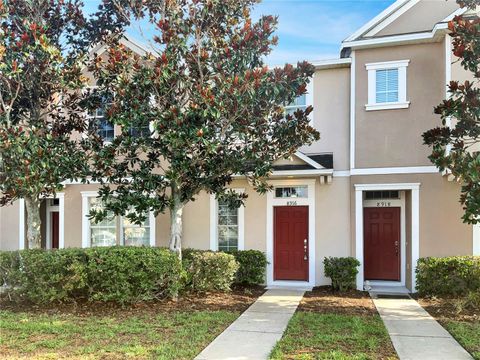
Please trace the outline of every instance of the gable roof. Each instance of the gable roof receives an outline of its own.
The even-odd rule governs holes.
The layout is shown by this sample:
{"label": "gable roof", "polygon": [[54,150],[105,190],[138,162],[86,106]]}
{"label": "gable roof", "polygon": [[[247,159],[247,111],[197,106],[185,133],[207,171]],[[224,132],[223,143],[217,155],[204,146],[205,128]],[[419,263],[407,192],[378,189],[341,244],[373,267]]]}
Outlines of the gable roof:
{"label": "gable roof", "polygon": [[447,23],[456,15],[465,13],[466,9],[459,9],[455,0],[397,0],[390,6],[347,38],[342,43],[342,48],[353,47],[365,47],[376,46],[383,44],[406,42],[428,42],[438,40],[447,30]]}
{"label": "gable roof", "polygon": [[[154,50],[143,44],[142,44],[127,34],[122,34],[120,40],[119,38],[119,43],[123,45],[137,54],[144,57],[147,53],[154,53]],[[99,55],[106,51],[107,47],[105,43],[100,43],[93,46],[92,47],[89,52],[91,54],[95,54]]]}

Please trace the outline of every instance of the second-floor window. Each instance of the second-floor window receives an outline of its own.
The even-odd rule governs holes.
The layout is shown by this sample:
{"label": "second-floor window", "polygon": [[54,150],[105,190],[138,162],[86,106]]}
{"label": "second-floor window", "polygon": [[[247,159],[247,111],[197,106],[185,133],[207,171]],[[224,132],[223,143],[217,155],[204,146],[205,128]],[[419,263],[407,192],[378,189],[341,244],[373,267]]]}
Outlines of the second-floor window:
{"label": "second-floor window", "polygon": [[150,125],[149,122],[145,122],[145,124],[143,124],[140,126],[133,126],[129,128],[129,135],[133,137],[147,137],[151,135]]}
{"label": "second-floor window", "polygon": [[365,65],[368,72],[368,104],[366,104],[366,110],[382,110],[408,108],[410,103],[407,99],[407,67],[410,60],[404,60],[400,61],[393,61],[378,63],[370,63]]}
{"label": "second-floor window", "polygon": [[102,138],[104,142],[109,142],[113,141],[114,137],[114,124],[110,121],[108,119],[106,115],[106,108],[110,101],[107,97],[102,98],[102,103],[99,108],[89,114],[89,118],[90,126],[94,127],[95,130],[98,136]]}
{"label": "second-floor window", "polygon": [[396,69],[388,69],[376,70],[376,103],[381,103],[398,102],[399,99],[398,74],[399,71],[397,67]]}
{"label": "second-floor window", "polygon": [[296,98],[295,101],[285,107],[285,111],[286,115],[290,115],[289,114],[293,115],[293,113],[299,109],[304,110],[307,108],[306,98],[305,94]]}

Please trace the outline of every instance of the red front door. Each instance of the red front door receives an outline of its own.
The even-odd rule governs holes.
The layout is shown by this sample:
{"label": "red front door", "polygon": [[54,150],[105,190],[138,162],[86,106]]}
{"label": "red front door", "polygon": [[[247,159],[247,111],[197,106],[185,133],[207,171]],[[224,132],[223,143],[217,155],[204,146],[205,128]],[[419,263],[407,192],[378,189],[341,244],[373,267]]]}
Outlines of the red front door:
{"label": "red front door", "polygon": [[51,212],[51,244],[53,249],[58,249],[59,247],[59,212]]}
{"label": "red front door", "polygon": [[274,208],[274,280],[291,280],[308,281],[308,271],[309,267],[308,252],[308,206],[283,206]]}
{"label": "red front door", "polygon": [[386,207],[384,208],[364,208],[364,265],[365,279],[370,280],[385,280],[400,281],[400,207]]}

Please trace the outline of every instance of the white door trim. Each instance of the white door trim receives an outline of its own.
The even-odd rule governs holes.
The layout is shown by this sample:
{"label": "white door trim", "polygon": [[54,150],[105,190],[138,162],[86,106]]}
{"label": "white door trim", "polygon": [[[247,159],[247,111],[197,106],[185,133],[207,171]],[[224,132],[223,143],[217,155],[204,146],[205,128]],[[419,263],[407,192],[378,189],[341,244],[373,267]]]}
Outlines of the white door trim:
{"label": "white door trim", "polygon": [[[266,220],[267,258],[268,263],[267,268],[267,285],[272,287],[281,286],[304,288],[312,288],[315,284],[315,271],[316,267],[315,250],[316,241],[315,234],[315,189],[316,179],[294,179],[290,180],[272,180],[268,183],[273,186],[291,186],[306,185],[308,189],[308,198],[275,198],[274,190],[267,193],[267,216]],[[297,206],[308,206],[309,210],[308,221],[309,227],[308,231],[309,237],[309,281],[300,281],[274,280],[274,237],[273,233],[274,219],[274,206],[287,206],[290,201],[295,201]]]}
{"label": "white door trim", "polygon": [[420,214],[419,209],[419,197],[420,183],[397,183],[395,184],[355,184],[355,252],[357,260],[361,263],[357,277],[356,282],[358,290],[363,290],[364,286],[364,268],[363,259],[364,249],[363,216],[363,191],[378,190],[411,190],[411,267],[412,291],[416,292],[416,284],[415,271],[417,262],[419,258],[419,218]]}
{"label": "white door trim", "polygon": [[51,206],[48,201],[54,198],[50,197],[45,198],[47,201],[45,208],[46,216],[46,240],[45,238],[46,249],[52,249],[51,228],[51,219],[50,212],[59,212],[59,248],[64,248],[64,193],[57,193],[56,196],[59,200],[59,206]]}
{"label": "white door trim", "polygon": [[405,202],[406,196],[404,191],[400,191],[400,199],[376,200],[363,200],[363,207],[377,207],[375,203],[385,201],[390,203],[389,207],[400,207],[400,232],[401,236],[400,243],[400,281],[379,281],[381,280],[374,281],[370,280],[370,284],[380,285],[395,286],[401,286],[405,287],[406,283],[406,253],[407,249],[406,244],[406,207]]}
{"label": "white door trim", "polygon": [[[64,235],[64,208],[65,210],[64,201],[64,195],[66,195],[62,192],[60,193],[56,193],[56,196],[59,200],[58,210],[59,214],[59,248],[65,248]],[[19,250],[25,249],[25,199],[19,199]],[[51,250],[50,227],[50,219],[48,211],[48,205],[47,203],[46,212],[46,248]],[[43,199],[53,199],[53,196],[48,196]]]}

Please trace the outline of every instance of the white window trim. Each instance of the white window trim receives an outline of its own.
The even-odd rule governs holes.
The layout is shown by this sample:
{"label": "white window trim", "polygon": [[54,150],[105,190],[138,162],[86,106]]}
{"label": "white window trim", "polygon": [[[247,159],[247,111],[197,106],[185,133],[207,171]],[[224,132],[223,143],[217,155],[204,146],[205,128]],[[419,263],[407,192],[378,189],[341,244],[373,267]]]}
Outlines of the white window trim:
{"label": "white window trim", "polygon": [[[314,73],[307,86],[306,101],[306,106],[312,106],[315,110],[314,103],[314,89],[315,73]],[[310,123],[310,127],[311,125],[313,128],[314,122],[314,110],[309,114]]]}
{"label": "white window trim", "polygon": [[308,206],[309,210],[308,215],[308,221],[309,227],[308,231],[309,237],[309,244],[308,248],[309,254],[309,282],[298,281],[274,280],[274,227],[274,206],[287,206],[288,202],[292,201],[292,198],[275,198],[274,190],[267,193],[267,221],[266,225],[267,251],[267,286],[271,288],[287,286],[288,287],[295,287],[301,289],[312,289],[316,284],[315,269],[316,271],[316,254],[315,250],[316,242],[315,233],[316,235],[315,206],[315,189],[316,179],[300,179],[296,180],[272,180],[267,183],[273,186],[285,186],[308,185],[308,198],[294,198],[298,206]]}
{"label": "white window trim", "polygon": [[[59,192],[61,193],[56,193],[56,198],[59,198],[59,204],[57,209],[59,213],[59,249],[65,248],[64,233],[65,235],[64,226],[65,211],[64,200],[64,192]],[[19,199],[19,230],[18,247],[20,251],[26,248],[25,227],[26,226],[25,221],[25,199]],[[50,225],[50,219],[48,209],[48,205],[47,203],[46,215],[46,248],[51,250]],[[44,197],[44,199],[53,199],[53,196],[47,196],[49,197]]]}
{"label": "white window trim", "polygon": [[[215,194],[210,194],[210,250],[214,251],[218,251],[218,201],[216,198]],[[245,208],[243,205],[238,208],[238,250],[245,250]],[[232,188],[232,190],[238,193],[244,193],[246,189],[242,188]]]}
{"label": "white window trim", "polygon": [[360,263],[359,271],[356,280],[357,289],[363,291],[364,289],[364,269],[363,256],[364,252],[363,205],[363,192],[375,190],[411,190],[411,267],[409,270],[411,273],[411,287],[412,292],[416,292],[416,275],[415,271],[420,252],[419,240],[420,234],[420,183],[394,183],[390,184],[355,184],[355,256]]}
{"label": "white window trim", "polygon": [[[88,217],[89,213],[89,199],[93,197],[98,197],[98,191],[81,191],[82,201],[82,248],[86,248],[91,247],[90,230],[90,221]],[[149,212],[150,230],[150,234],[149,245],[152,247],[156,246],[155,237],[156,237],[155,218],[153,212]],[[123,236],[122,225],[122,221],[120,221],[119,229],[121,233],[116,235],[120,238],[124,237]]]}
{"label": "white window trim", "polygon": [[472,254],[478,256],[480,256],[480,223],[473,225],[473,249]]}
{"label": "white window trim", "polygon": [[[404,109],[409,107],[411,101],[407,101],[407,70],[410,60],[401,60],[397,61],[393,61],[372,63],[368,63],[365,65],[368,72],[368,104],[364,105],[367,111],[398,109]],[[388,69],[398,69],[398,102],[393,102],[377,103],[376,98],[376,76],[377,70],[385,70]]]}
{"label": "white window trim", "polygon": [[[149,246],[154,247],[155,245],[155,217],[153,212],[149,212],[149,227],[150,231]],[[124,234],[123,229],[124,229],[123,222],[124,217],[120,216],[120,238],[122,243],[125,244]]]}

